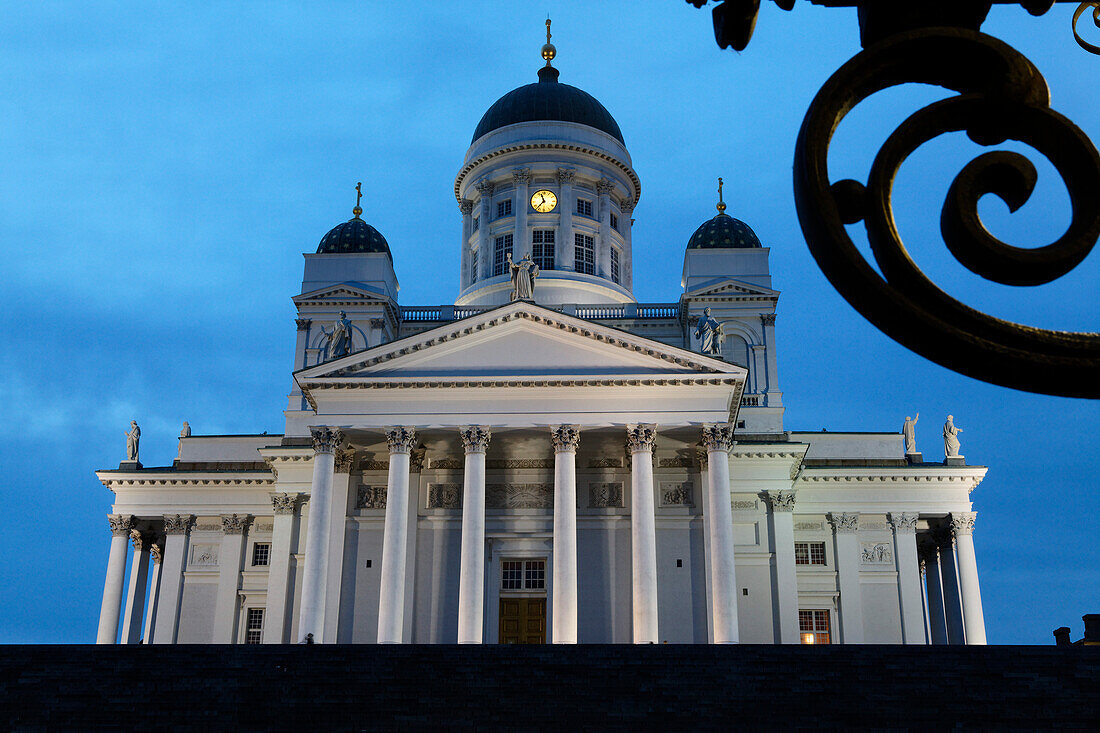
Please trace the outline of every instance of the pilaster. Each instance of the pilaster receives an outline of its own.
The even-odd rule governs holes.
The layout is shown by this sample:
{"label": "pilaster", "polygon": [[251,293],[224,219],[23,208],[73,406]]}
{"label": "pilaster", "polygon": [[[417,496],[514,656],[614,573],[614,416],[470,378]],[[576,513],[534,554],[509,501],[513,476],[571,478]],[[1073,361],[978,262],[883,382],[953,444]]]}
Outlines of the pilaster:
{"label": "pilaster", "polygon": [[183,584],[183,572],[186,565],[189,535],[194,516],[188,514],[163,515],[165,538],[160,584],[161,588],[153,636],[154,643],[173,644],[177,642],[180,609]]}
{"label": "pilaster", "polygon": [[555,246],[558,270],[575,271],[575,256],[572,217],[576,204],[573,192],[573,185],[575,181],[575,170],[559,168],[557,172],[559,187],[559,209],[560,214],[559,231],[556,241],[560,243]]}
{"label": "pilaster", "polygon": [[798,592],[794,548],[793,520],[796,497],[796,491],[780,490],[765,492],[771,511],[769,516],[771,520],[775,562],[776,614],[779,643],[790,644],[800,643],[800,632],[798,618]]}
{"label": "pilaster", "polygon": [[532,178],[530,168],[516,168],[512,173],[514,185],[514,192],[515,200],[513,204],[513,209],[515,216],[514,248],[513,259],[518,262],[523,255],[529,253],[531,249],[530,236],[528,232],[527,224],[529,205],[529,185]]}
{"label": "pilaster", "polygon": [[268,576],[266,615],[263,634],[263,644],[279,644],[287,642],[289,621],[292,604],[288,594],[292,557],[298,533],[299,518],[298,511],[301,495],[297,493],[278,493],[271,496],[272,503],[273,521],[271,555]]}
{"label": "pilaster", "polygon": [[610,194],[614,187],[613,181],[602,177],[596,184],[598,213],[599,219],[598,272],[600,276],[611,279],[611,250],[612,244],[610,218],[611,211]]}
{"label": "pilaster", "polygon": [[490,234],[492,218],[492,195],[494,188],[494,183],[484,179],[476,183],[476,189],[479,193],[481,214],[480,218],[478,255],[479,265],[479,279],[485,279],[492,276],[492,246]]}
{"label": "pilaster", "polygon": [[219,554],[219,576],[212,639],[213,643],[236,644],[240,605],[238,594],[246,540],[246,532],[251,520],[248,515],[229,514],[221,516],[223,534]]}
{"label": "pilaster", "polygon": [[859,513],[832,513],[827,516],[834,532],[834,539],[840,597],[840,613],[841,639],[844,644],[863,643],[864,635],[862,620],[862,599],[859,574],[860,570],[860,551],[858,539],[859,521]]}

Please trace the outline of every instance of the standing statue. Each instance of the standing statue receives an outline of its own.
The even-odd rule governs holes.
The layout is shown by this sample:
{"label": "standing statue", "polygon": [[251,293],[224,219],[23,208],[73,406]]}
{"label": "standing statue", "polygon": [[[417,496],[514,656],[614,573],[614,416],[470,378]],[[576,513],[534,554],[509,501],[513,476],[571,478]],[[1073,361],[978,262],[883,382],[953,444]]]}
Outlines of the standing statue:
{"label": "standing statue", "polygon": [[344,311],[340,311],[338,319],[333,323],[333,331],[329,334],[322,325],[321,330],[323,335],[328,337],[327,354],[328,359],[345,356],[351,352],[351,324]]}
{"label": "standing statue", "polygon": [[705,354],[722,355],[722,343],[724,335],[722,325],[711,316],[711,307],[704,308],[704,314],[698,324],[695,335],[701,342],[700,352]]}
{"label": "standing statue", "polygon": [[138,462],[140,436],[141,432],[136,421],[132,420],[130,430],[123,433],[127,436],[127,460],[133,462]]}
{"label": "standing statue", "polygon": [[533,299],[534,280],[539,276],[539,266],[530,259],[529,254],[525,254],[519,263],[513,263],[510,251],[505,254],[510,271],[512,284],[511,301]]}
{"label": "standing statue", "polygon": [[[184,421],[178,438],[186,438],[191,436],[191,429],[188,422]],[[182,440],[179,440],[177,459],[182,458]]]}
{"label": "standing statue", "polygon": [[960,443],[957,436],[962,430],[957,428],[953,423],[953,415],[948,415],[943,429],[943,433],[945,452],[945,458],[955,458],[959,457]]}
{"label": "standing statue", "polygon": [[915,420],[906,415],[902,430],[904,438],[905,450],[906,454],[917,454],[915,439],[915,426],[919,418],[919,412],[917,412]]}

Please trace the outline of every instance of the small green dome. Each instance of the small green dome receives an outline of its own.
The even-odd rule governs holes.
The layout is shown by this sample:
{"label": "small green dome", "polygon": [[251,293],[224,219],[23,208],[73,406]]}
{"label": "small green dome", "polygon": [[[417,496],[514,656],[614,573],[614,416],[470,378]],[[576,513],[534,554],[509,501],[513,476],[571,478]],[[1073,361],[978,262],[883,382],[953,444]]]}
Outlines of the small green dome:
{"label": "small green dome", "polygon": [[761,248],[761,244],[753,230],[745,223],[724,213],[720,213],[702,224],[691,237],[687,249],[720,248]]}
{"label": "small green dome", "polygon": [[352,219],[338,225],[331,230],[323,237],[318,246],[317,253],[335,254],[354,253],[385,253],[392,258],[388,244],[384,237],[373,227],[357,216]]}

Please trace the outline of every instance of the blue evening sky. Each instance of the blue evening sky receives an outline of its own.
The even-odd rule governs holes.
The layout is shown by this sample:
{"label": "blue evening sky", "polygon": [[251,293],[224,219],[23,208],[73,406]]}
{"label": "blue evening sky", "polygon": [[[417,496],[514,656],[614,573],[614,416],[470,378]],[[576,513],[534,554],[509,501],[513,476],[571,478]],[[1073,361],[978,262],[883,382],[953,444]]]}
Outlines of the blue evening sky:
{"label": "blue evening sky", "polygon": [[[858,316],[822,277],[802,240],[793,205],[790,161],[801,118],[820,85],[859,48],[855,12],[799,4],[788,14],[765,2],[754,40],[743,54],[717,49],[708,13],[681,2],[170,2],[43,2],[9,4],[0,27],[0,238],[5,256],[0,358],[0,452],[5,498],[0,547],[0,642],[93,642],[109,544],[110,494],[92,474],[124,457],[124,429],[136,418],[143,429],[141,456],[146,466],[171,464],[183,419],[199,434],[281,432],[295,336],[291,298],[300,286],[302,258],[330,227],[350,217],[356,181],[363,180],[365,216],[391,243],[403,304],[449,304],[458,290],[460,219],[452,184],[477,121],[495,98],[536,78],[547,10],[552,13],[561,80],[593,93],[618,120],[643,186],[633,234],[636,294],[640,301],[676,301],[685,242],[714,209],[716,176],[725,176],[728,212],[748,222],[770,249],[774,284],[781,292],[777,333],[788,429],[898,431],[905,415],[919,412],[918,445],[929,459],[943,455],[939,430],[947,413],[954,413],[968,461],[991,469],[972,496],[978,516],[975,537],[989,639],[994,643],[1052,643],[1051,629],[1068,624],[1079,637],[1082,613],[1100,611],[1100,504],[1095,487],[1100,404],[993,387],[943,369],[897,345]],[[951,179],[980,148],[956,135],[927,145],[903,168],[896,190],[899,229],[920,265],[951,294],[996,315],[1056,329],[1098,330],[1100,253],[1051,285],[1026,290],[987,283],[955,263],[938,237],[939,208]],[[1018,7],[997,6],[984,29],[1024,52],[1047,77],[1057,109],[1100,142],[1095,81],[1100,59],[1079,49],[1070,33],[1071,6],[1061,5],[1037,20]],[[833,150],[833,176],[864,179],[874,152],[902,118],[944,92],[914,88],[886,93],[862,105],[840,130]],[[1035,155],[1041,178],[1033,200],[1014,215],[993,198],[980,206],[991,230],[1017,245],[1044,245],[1061,235],[1069,219],[1068,195],[1051,167]]]}

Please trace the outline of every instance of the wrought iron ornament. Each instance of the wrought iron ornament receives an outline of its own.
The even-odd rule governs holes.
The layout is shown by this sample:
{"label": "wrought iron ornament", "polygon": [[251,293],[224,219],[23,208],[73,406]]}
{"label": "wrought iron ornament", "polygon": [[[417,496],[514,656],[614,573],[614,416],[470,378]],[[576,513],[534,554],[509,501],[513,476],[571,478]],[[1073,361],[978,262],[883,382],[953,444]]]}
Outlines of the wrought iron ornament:
{"label": "wrought iron ornament", "polygon": [[[1013,212],[1029,200],[1038,175],[1029,159],[1009,150],[983,153],[963,167],[952,183],[941,213],[941,231],[946,245],[959,262],[985,279],[1012,286],[1043,285],[1069,272],[1088,255],[1100,234],[1100,157],[1090,139],[1068,119],[1050,109],[1048,86],[1036,67],[1014,48],[978,30],[992,3],[961,0],[904,4],[863,0],[813,0],[817,4],[858,6],[864,50],[843,65],[821,88],[807,112],[795,148],[794,189],[799,221],[811,252],[829,281],[857,311],[896,341],[943,366],[984,381],[1033,392],[1080,397],[1100,397],[1100,334],[1045,330],[995,318],[958,302],[930,281],[911,259],[897,231],[892,210],[892,185],[900,166],[919,146],[943,134],[963,131],[976,143],[987,147],[1015,139],[1048,157],[1068,189],[1073,216],[1065,234],[1053,243],[1032,249],[1011,246],[995,238],[981,222],[976,205],[984,194],[998,195]],[[958,93],[914,112],[886,140],[872,164],[866,185],[855,180],[829,181],[828,154],[832,135],[846,115],[865,99],[884,89],[907,83],[933,84]],[[728,0],[714,10],[718,44],[743,48],[750,38],[759,0]],[[843,227],[863,221],[881,277],[861,255]],[[1056,0],[1025,0],[1019,3],[1035,16],[1047,11]],[[1075,25],[1086,6],[1094,7],[1094,19],[1100,24],[1100,3],[1084,3],[1074,15],[1074,36],[1084,46]],[[793,3],[776,1],[786,10]]]}

